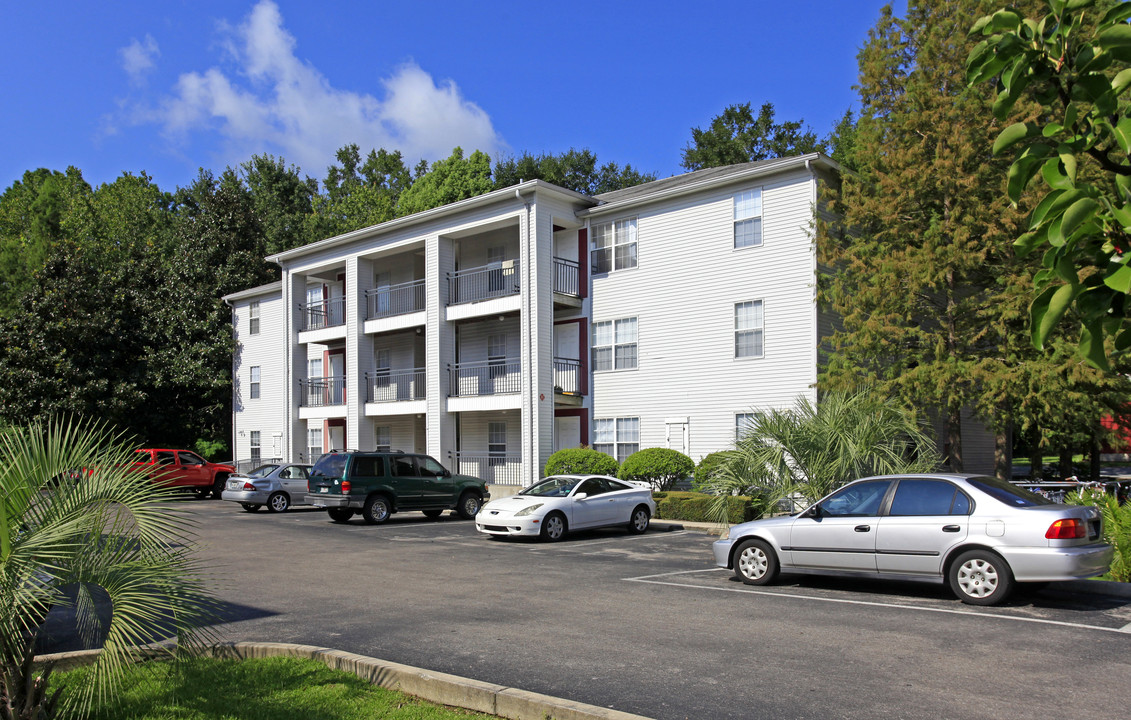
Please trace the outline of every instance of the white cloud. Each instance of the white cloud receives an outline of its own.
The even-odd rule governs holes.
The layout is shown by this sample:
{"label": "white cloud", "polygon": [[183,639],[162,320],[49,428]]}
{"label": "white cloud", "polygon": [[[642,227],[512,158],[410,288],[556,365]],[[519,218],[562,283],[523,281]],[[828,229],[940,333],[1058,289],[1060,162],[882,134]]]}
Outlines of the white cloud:
{"label": "white cloud", "polygon": [[172,92],[154,107],[135,107],[130,120],[133,124],[158,124],[169,138],[185,143],[194,132],[217,132],[225,145],[219,159],[230,164],[242,161],[254,153],[273,152],[298,165],[307,173],[319,177],[342,145],[355,142],[365,151],[371,148],[400,149],[410,167],[421,157],[432,160],[447,156],[457,144],[468,152],[477,149],[493,154],[505,147],[486,112],[463,97],[453,80],[438,83],[415,63],[405,63],[390,77],[375,80],[384,88],[384,97],[336,89],[319,70],[295,56],[296,40],[285,28],[278,6],[270,0],[261,0],[238,27],[221,26],[225,46],[236,64],[228,74],[217,68],[182,74]]}
{"label": "white cloud", "polygon": [[142,42],[134,38],[128,46],[121,48],[118,52],[123,68],[130,77],[131,83],[139,85],[144,83],[145,74],[155,66],[155,58],[161,55],[156,41],[151,35],[147,34]]}

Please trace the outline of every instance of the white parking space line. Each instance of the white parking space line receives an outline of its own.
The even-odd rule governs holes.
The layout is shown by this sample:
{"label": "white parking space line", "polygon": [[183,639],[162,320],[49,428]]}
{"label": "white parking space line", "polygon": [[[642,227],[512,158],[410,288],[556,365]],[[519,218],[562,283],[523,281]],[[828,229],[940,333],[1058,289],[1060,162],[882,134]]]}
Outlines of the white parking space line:
{"label": "white parking space line", "polygon": [[714,591],[741,593],[821,602],[889,608],[917,612],[928,612],[1007,620],[1011,621],[1060,626],[1125,634],[1131,634],[1131,624],[1118,628],[1035,618],[1020,617],[994,613],[942,608],[933,608],[911,605],[813,596],[794,593],[759,590],[744,585],[739,587],[724,587],[667,581],[656,579],[661,578],[698,573],[726,571],[722,567],[703,570],[680,571],[622,579],[626,581]]}

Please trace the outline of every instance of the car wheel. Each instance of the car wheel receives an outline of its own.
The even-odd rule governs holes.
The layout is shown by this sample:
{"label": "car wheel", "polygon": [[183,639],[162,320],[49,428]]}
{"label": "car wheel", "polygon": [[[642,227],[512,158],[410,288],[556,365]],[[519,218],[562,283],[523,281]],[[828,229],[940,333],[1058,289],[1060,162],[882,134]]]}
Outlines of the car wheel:
{"label": "car wheel", "polygon": [[374,495],[367,499],[362,511],[362,516],[365,522],[369,524],[378,524],[386,521],[391,513],[390,503],[386,497],[379,495]]}
{"label": "car wheel", "polygon": [[204,488],[198,488],[195,492],[197,498],[202,500],[207,499],[212,495],[212,488],[208,487]]}
{"label": "car wheel", "polygon": [[642,534],[647,530],[650,522],[650,512],[646,506],[640,505],[633,510],[628,527],[629,532],[633,534]]}
{"label": "car wheel", "polygon": [[425,516],[430,519],[436,519],[440,517],[443,511],[442,509],[430,509],[422,511]]}
{"label": "car wheel", "polygon": [[1003,602],[1011,592],[1014,584],[1011,571],[1006,562],[997,554],[983,550],[972,550],[959,555],[951,564],[948,575],[950,587],[957,597],[964,603],[976,605],[993,605]]}
{"label": "car wheel", "polygon": [[225,487],[227,479],[227,476],[218,476],[213,483],[211,490],[211,494],[214,499],[221,499],[223,491]]}
{"label": "car wheel", "polygon": [[340,523],[348,522],[355,514],[354,510],[345,508],[330,508],[328,511],[329,516],[333,522]]}
{"label": "car wheel", "polygon": [[561,540],[565,535],[568,529],[566,518],[560,512],[552,512],[543,519],[540,534],[541,538],[549,542],[555,542]]}
{"label": "car wheel", "polygon": [[779,563],[775,553],[771,546],[763,540],[751,539],[741,543],[735,551],[734,560],[734,571],[737,578],[746,584],[753,585],[763,585],[768,584],[776,578],[779,570]]}
{"label": "car wheel", "polygon": [[462,494],[457,505],[457,512],[462,519],[473,519],[478,513],[482,505],[482,500],[480,496],[470,491]]}
{"label": "car wheel", "polygon": [[240,503],[242,508],[247,512],[252,513],[256,512],[260,509],[261,505],[256,504],[252,503]]}
{"label": "car wheel", "polygon": [[277,491],[268,496],[267,506],[269,511],[274,513],[286,511],[290,505],[289,497],[283,492]]}

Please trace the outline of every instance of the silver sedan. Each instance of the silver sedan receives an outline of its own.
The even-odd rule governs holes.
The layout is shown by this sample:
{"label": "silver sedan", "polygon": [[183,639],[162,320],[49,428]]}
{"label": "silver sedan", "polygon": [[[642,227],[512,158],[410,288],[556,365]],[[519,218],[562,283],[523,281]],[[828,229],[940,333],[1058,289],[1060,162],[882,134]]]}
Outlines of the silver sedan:
{"label": "silver sedan", "polygon": [[866,478],[846,485],[797,515],[758,520],[737,525],[712,545],[716,565],[733,569],[738,580],[758,586],[773,581],[780,571],[945,581],[962,602],[989,606],[1006,600],[1016,583],[1060,581],[1093,577],[1108,571],[1114,549],[1102,541],[1101,515],[1095,507],[1062,505],[996,478],[970,475],[926,474]]}
{"label": "silver sedan", "polygon": [[244,475],[234,475],[229,477],[221,496],[223,500],[239,502],[246,512],[256,512],[264,505],[272,512],[281,512],[296,504],[304,504],[304,497],[308,490],[308,479],[311,465],[285,464],[265,464]]}

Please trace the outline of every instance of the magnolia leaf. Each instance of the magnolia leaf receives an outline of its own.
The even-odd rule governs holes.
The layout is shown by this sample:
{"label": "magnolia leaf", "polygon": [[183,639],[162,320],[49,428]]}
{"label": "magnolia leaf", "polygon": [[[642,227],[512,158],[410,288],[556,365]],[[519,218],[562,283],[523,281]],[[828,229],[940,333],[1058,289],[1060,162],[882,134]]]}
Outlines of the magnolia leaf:
{"label": "magnolia leaf", "polygon": [[1112,134],[1115,139],[1124,153],[1131,153],[1131,118],[1124,117],[1111,127]]}
{"label": "magnolia leaf", "polygon": [[1127,232],[1131,228],[1131,209],[1127,206],[1111,206],[1110,211],[1111,215],[1116,222]]}
{"label": "magnolia leaf", "polygon": [[1112,89],[1118,94],[1124,92],[1131,84],[1131,68],[1127,68],[1119,72],[1112,81]]}
{"label": "magnolia leaf", "polygon": [[1081,328],[1080,339],[1078,346],[1078,354],[1094,367],[1103,370],[1110,370],[1104,346],[1104,335],[1099,323],[1085,323]]}
{"label": "magnolia leaf", "polygon": [[1126,329],[1119,332],[1115,339],[1115,351],[1121,353],[1127,351],[1131,346],[1131,330]]}
{"label": "magnolia leaf", "polygon": [[1022,234],[1014,243],[1015,251],[1019,257],[1023,257],[1027,255],[1043,242],[1045,241],[1047,234],[1042,231],[1032,231]]}
{"label": "magnolia leaf", "polygon": [[1004,30],[1010,30],[1015,29],[1021,24],[1021,16],[1015,11],[1005,8],[997,11],[990,16],[990,27],[992,31],[997,32]]}
{"label": "magnolia leaf", "polygon": [[992,151],[995,156],[1003,150],[1009,148],[1022,140],[1035,134],[1038,126],[1033,123],[1021,123],[1019,122],[1006,127],[998,136],[994,142]]}
{"label": "magnolia leaf", "polygon": [[1061,144],[1058,148],[1059,159],[1065,170],[1065,174],[1071,182],[1073,187],[1075,186],[1077,171],[1077,163],[1075,155],[1072,151],[1071,147],[1066,144]]}
{"label": "magnolia leaf", "polygon": [[1065,190],[1069,190],[1073,188],[1073,184],[1069,178],[1062,172],[1060,158],[1054,157],[1045,162],[1042,166],[1041,174],[1047,185],[1054,189]]}
{"label": "magnolia leaf", "polygon": [[1099,25],[1100,28],[1110,24],[1120,23],[1131,17],[1131,3],[1124,2],[1117,5],[1106,13]]}
{"label": "magnolia leaf", "polygon": [[1065,212],[1063,216],[1060,231],[1066,237],[1070,236],[1080,224],[1091,218],[1099,207],[1099,203],[1095,200],[1089,197],[1085,197],[1072,204]]}
{"label": "magnolia leaf", "polygon": [[1104,277],[1103,283],[1111,289],[1124,294],[1131,294],[1131,267],[1125,264],[1119,264],[1118,269]]}
{"label": "magnolia leaf", "polygon": [[1095,0],[1068,0],[1067,9],[1072,10],[1076,10],[1092,6],[1095,2]]}
{"label": "magnolia leaf", "polygon": [[1062,228],[1063,224],[1063,215],[1052,220],[1048,226],[1048,238],[1049,242],[1054,248],[1058,248],[1064,246],[1066,239]]}
{"label": "magnolia leaf", "polygon": [[1064,126],[1054,122],[1051,122],[1043,127],[1042,134],[1045,138],[1050,138],[1061,132],[1065,129]]}
{"label": "magnolia leaf", "polygon": [[1044,343],[1050,333],[1056,326],[1060,322],[1075,296],[1077,290],[1071,285],[1065,285],[1049,287],[1034,300],[1030,307],[1032,342],[1037,349],[1043,349]]}
{"label": "magnolia leaf", "polygon": [[1126,48],[1131,47],[1131,25],[1119,23],[1105,29],[1099,33],[1097,40],[1100,47],[1106,50],[1121,47]]}

